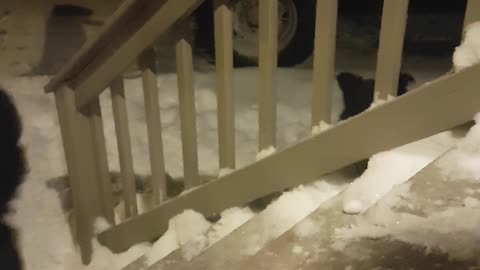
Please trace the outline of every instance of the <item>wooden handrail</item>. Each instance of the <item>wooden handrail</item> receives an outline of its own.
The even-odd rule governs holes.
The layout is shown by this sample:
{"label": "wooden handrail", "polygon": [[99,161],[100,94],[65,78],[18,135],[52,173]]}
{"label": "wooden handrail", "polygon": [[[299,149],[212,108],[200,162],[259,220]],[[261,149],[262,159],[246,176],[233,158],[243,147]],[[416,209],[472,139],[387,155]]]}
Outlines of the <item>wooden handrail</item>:
{"label": "wooden handrail", "polygon": [[110,41],[110,35],[122,27],[127,22],[126,18],[132,16],[140,3],[145,1],[129,0],[125,0],[113,14],[112,16],[108,18],[104,25],[100,30],[96,37],[86,42],[86,43],[66,64],[47,84],[45,87],[45,92],[49,93],[55,91],[64,83],[69,80],[84,69],[93,59]]}

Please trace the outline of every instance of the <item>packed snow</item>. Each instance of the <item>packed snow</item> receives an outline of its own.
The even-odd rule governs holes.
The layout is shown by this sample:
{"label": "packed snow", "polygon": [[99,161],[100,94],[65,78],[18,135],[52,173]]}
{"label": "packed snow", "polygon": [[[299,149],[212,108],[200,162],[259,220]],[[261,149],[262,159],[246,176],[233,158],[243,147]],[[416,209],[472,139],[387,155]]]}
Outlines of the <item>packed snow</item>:
{"label": "packed snow", "polygon": [[475,116],[475,122],[478,123],[471,128],[464,139],[459,143],[448,157],[439,161],[437,165],[442,171],[444,176],[444,180],[461,178],[466,180],[476,182],[480,181],[480,125],[480,113]]}
{"label": "packed snow", "polygon": [[153,249],[148,255],[148,262],[150,265],[167,255],[177,248],[182,247],[188,244],[190,245],[190,249],[185,249],[186,256],[193,256],[190,255],[207,244],[205,236],[211,225],[205,218],[204,216],[191,210],[185,210],[183,213],[176,216],[169,221],[169,227],[166,233],[153,245]]}
{"label": "packed snow", "polygon": [[220,178],[227,175],[232,173],[234,170],[235,169],[227,168],[222,168],[219,170],[218,177]]}
{"label": "packed snow", "polygon": [[235,229],[249,220],[255,215],[249,208],[232,208],[226,210],[221,213],[221,219],[213,225],[207,221],[202,215],[191,210],[187,210],[171,219],[169,223],[169,227],[166,233],[154,244],[152,249],[146,253],[148,265],[152,265],[175,250],[180,248],[183,256],[186,260],[190,260],[195,256],[199,254],[208,247],[212,245]]}
{"label": "packed snow", "polygon": [[[352,177],[352,172],[349,168],[325,176],[312,184],[302,185],[284,193],[264,209],[259,217],[260,221],[256,224],[258,228],[257,232],[251,235],[246,235],[247,241],[246,247],[242,247],[241,255],[247,256],[251,256],[255,254],[270,241],[278,237],[283,234],[305,218],[326,201],[340,193],[348,184]],[[314,229],[310,227],[301,229],[298,233],[301,234]]]}
{"label": "packed snow", "polygon": [[457,72],[480,62],[480,22],[475,22],[468,25],[465,29],[465,35],[462,44],[456,48],[453,57],[454,67]]}
{"label": "packed snow", "polygon": [[322,120],[319,124],[312,127],[312,132],[311,130],[312,135],[317,135],[326,130],[327,130],[332,127],[332,125],[327,123],[323,121]]}
{"label": "packed snow", "polygon": [[274,154],[276,152],[276,148],[273,146],[271,146],[267,148],[260,151],[256,156],[256,160],[258,161],[263,159]]}

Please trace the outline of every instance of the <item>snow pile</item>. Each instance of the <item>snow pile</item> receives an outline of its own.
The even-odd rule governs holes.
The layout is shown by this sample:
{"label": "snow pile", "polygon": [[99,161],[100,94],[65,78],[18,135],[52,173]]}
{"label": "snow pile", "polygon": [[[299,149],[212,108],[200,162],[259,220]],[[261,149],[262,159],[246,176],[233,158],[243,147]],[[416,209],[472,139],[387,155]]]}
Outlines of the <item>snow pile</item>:
{"label": "snow pile", "polygon": [[263,159],[274,154],[276,151],[275,147],[273,146],[271,146],[267,148],[260,151],[256,156],[256,160],[258,161]]}
{"label": "snow pile", "polygon": [[320,204],[335,196],[343,190],[348,183],[344,180],[350,177],[344,172],[339,172],[326,176],[312,184],[302,185],[294,189],[284,193],[267,207],[260,215],[261,222],[259,222],[257,233],[248,236],[246,247],[241,251],[243,255],[250,256],[255,254],[270,241],[278,237],[284,233],[306,217],[320,206]]}
{"label": "snow pile", "polygon": [[202,248],[206,245],[204,237],[211,225],[202,215],[191,210],[185,210],[184,212],[176,216],[169,221],[169,226],[167,231],[153,246],[152,250],[147,257],[148,264],[150,265],[161,259],[180,247],[184,246],[188,243],[196,243],[196,245],[190,244],[190,250],[186,250],[193,253],[192,248]]}
{"label": "snow pile", "polygon": [[323,121],[322,121],[317,125],[312,127],[311,134],[313,135],[317,135],[326,130],[327,130],[332,127],[332,125],[327,123]]}
{"label": "snow pile", "polygon": [[219,170],[218,177],[220,178],[227,175],[232,173],[234,170],[235,169],[227,168],[222,168]]}
{"label": "snow pile", "polygon": [[480,22],[475,22],[467,26],[464,38],[462,44],[456,48],[453,57],[454,68],[456,72],[464,69],[474,65],[480,62]]}
{"label": "snow pile", "polygon": [[214,225],[207,221],[204,216],[192,210],[186,210],[182,213],[176,216],[170,220],[168,229],[160,239],[154,243],[152,250],[147,253],[147,261],[148,265],[152,265],[166,256],[175,250],[179,249],[186,260],[190,260],[202,252],[207,248],[246,222],[254,216],[253,212],[247,208],[231,208],[221,213],[221,219]]}
{"label": "snow pile", "polygon": [[[147,212],[152,209],[153,209],[155,205],[153,202],[153,198],[151,194],[150,193],[146,193],[142,194],[137,193],[136,196],[137,205],[138,211],[139,214]],[[126,215],[125,206],[125,201],[121,200],[119,204],[114,208],[115,222],[118,223],[116,224],[121,223],[127,219]]]}
{"label": "snow pile", "polygon": [[312,184],[306,185],[302,185],[288,192],[283,193],[280,197],[266,208],[264,218],[269,219],[269,223],[268,234],[280,235],[291,226],[292,223],[296,223],[304,218],[318,208],[320,204],[338,194],[341,190],[342,185],[331,184],[322,180],[320,180]]}
{"label": "snow pile", "polygon": [[367,170],[349,186],[344,194],[344,199],[343,209],[345,213],[352,214],[359,214],[367,209],[386,194],[396,185],[402,184],[439,156],[451,146],[455,141],[451,133],[447,131],[416,142],[411,143],[394,149],[389,151],[379,153],[371,157],[369,161]]}
{"label": "snow pile", "polygon": [[101,234],[101,233],[106,231],[111,228],[111,225],[105,218],[101,217],[102,218],[97,218],[94,223],[94,234],[96,235]]}
{"label": "snow pile", "polygon": [[440,160],[437,164],[444,176],[445,180],[453,179],[453,180],[476,181],[476,182],[480,181],[480,113],[474,117],[476,124],[469,131],[465,137],[459,142],[455,148],[447,157]]}

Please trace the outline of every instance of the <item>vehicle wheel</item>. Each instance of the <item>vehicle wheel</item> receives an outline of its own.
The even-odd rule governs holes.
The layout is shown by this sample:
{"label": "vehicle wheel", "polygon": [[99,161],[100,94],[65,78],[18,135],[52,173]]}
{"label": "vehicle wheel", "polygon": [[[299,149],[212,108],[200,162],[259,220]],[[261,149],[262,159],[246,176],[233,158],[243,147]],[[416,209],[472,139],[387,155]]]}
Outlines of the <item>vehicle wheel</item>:
{"label": "vehicle wheel", "polygon": [[[292,66],[301,63],[311,55],[314,43],[316,0],[279,0],[278,45],[278,66]],[[231,4],[233,12],[233,37],[234,63],[236,67],[243,66],[253,66],[258,64],[258,0],[233,0]],[[214,56],[213,13],[213,8],[210,0],[198,10],[197,17],[197,23],[196,44],[201,48],[205,49],[209,55]]]}

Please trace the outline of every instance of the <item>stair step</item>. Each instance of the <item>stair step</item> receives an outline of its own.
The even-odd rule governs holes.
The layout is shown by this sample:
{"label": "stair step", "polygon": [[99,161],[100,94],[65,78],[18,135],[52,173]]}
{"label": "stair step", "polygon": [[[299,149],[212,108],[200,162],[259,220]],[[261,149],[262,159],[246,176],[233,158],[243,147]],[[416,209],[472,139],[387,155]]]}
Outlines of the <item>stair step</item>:
{"label": "stair step", "polygon": [[[184,258],[181,248],[176,250],[148,268],[148,260],[146,256],[140,257],[122,270],[130,270],[159,269],[165,270],[172,269],[184,269],[181,267],[189,267],[190,263],[194,261],[197,269],[211,269],[213,266],[209,264],[214,256],[216,265],[229,264],[234,263],[244,258],[240,254],[243,250],[247,250],[253,244],[259,249],[266,245],[270,241],[276,238],[292,227],[311,212],[307,211],[289,219],[283,220],[282,224],[273,231],[265,229],[276,225],[276,220],[272,218],[279,210],[268,207],[247,222],[205,250],[200,254],[189,261]],[[358,171],[354,166],[350,166],[332,174],[324,176],[321,180],[337,185],[338,182],[338,190],[341,190],[358,176]],[[322,204],[322,199],[319,197],[318,205]],[[226,250],[230,250],[229,254],[224,254]],[[329,200],[327,196],[324,200]],[[245,236],[252,236],[256,238],[248,237]]]}
{"label": "stair step", "polygon": [[[294,226],[301,218],[289,224],[280,232],[266,236],[266,222],[273,222],[271,217],[266,221],[264,218],[272,215],[266,210],[208,249],[203,253],[189,261],[184,259],[181,251],[177,250],[148,269],[176,270],[181,269],[210,270],[219,269],[250,269],[248,268],[243,268],[244,261],[251,261],[247,259],[254,256],[257,251],[265,247],[274,239],[281,236],[285,232]],[[444,141],[444,133],[422,141],[410,146],[402,147],[403,151],[409,151],[413,147],[424,149],[429,152],[428,146],[439,143],[439,146],[435,146],[435,153],[432,158],[438,157],[442,153],[449,150],[458,140],[464,136],[470,125],[463,125],[451,131],[457,136],[447,136],[456,138]],[[350,170],[349,175],[352,179],[357,175]],[[282,222],[279,218],[276,222]],[[137,269],[146,269],[144,264],[143,268]],[[252,250],[252,243],[255,248]],[[252,252],[246,253],[249,249]],[[427,156],[432,154],[425,153]],[[243,267],[236,267],[240,265]]]}
{"label": "stair step", "polygon": [[[452,161],[456,156],[453,148],[418,173],[409,181],[394,188],[391,192],[363,214],[358,216],[347,215],[342,212],[342,194],[326,203],[304,220],[279,238],[273,241],[266,247],[248,260],[243,261],[230,269],[266,269],[393,269],[478,269],[476,254],[460,259],[433,249],[426,253],[426,247],[419,245],[415,239],[395,237],[381,232],[387,228],[395,232],[404,232],[406,227],[402,227],[406,219],[416,221],[420,224],[426,217],[437,216],[447,219],[451,213],[447,209],[456,208],[452,211],[469,211],[467,206],[480,208],[480,182],[474,182],[469,179],[446,179],[439,166]],[[454,239],[468,239],[476,235],[453,235],[446,233],[432,236],[432,241],[445,244]],[[420,225],[410,230],[415,233],[414,238],[430,233]],[[391,224],[383,224],[383,219],[388,213]],[[467,222],[467,220],[452,220],[452,224]],[[478,243],[473,251],[478,250]],[[472,248],[466,245],[465,249]]]}

